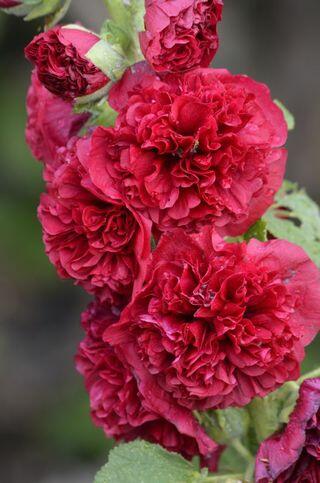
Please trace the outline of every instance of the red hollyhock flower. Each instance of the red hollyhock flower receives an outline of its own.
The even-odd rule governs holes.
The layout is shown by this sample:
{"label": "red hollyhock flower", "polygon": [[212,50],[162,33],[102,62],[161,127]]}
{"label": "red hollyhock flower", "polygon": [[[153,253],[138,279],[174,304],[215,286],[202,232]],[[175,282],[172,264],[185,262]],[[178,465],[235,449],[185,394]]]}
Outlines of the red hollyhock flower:
{"label": "red hollyhock flower", "polygon": [[217,24],[221,20],[223,4],[223,0],[174,0],[169,2],[165,0],[146,0],[145,31],[140,34],[140,43],[144,55],[156,72],[181,72],[197,67],[208,67],[215,54],[219,45],[217,30]]}
{"label": "red hollyhock flower", "polygon": [[302,384],[298,401],[295,409],[291,415],[290,420],[283,432],[275,435],[262,443],[258,452],[256,463],[256,483],[267,483],[271,482],[282,483],[319,483],[320,479],[320,378],[307,380]]}
{"label": "red hollyhock flower", "polygon": [[36,66],[39,79],[48,90],[54,94],[61,97],[66,100],[72,100],[76,98],[92,94],[100,90],[108,84],[109,78],[96,66],[88,59],[87,55],[91,48],[95,46],[100,40],[98,36],[85,29],[75,25],[75,26],[56,27],[36,36],[26,48],[25,51],[26,58]]}
{"label": "red hollyhock flower", "polygon": [[49,92],[40,82],[34,70],[31,79],[31,85],[28,92],[27,99],[27,111],[28,117],[26,129],[26,140],[35,158],[43,162],[47,165],[54,165],[55,160],[58,148],[66,146],[71,137],[75,136],[80,130],[88,119],[89,115],[85,114],[77,115],[73,113],[71,104],[66,102]]}
{"label": "red hollyhock flower", "polygon": [[313,339],[320,327],[320,272],[301,248],[285,241],[275,240],[264,243],[252,239],[248,244],[226,244],[211,234],[208,228],[200,235],[188,236],[179,230],[168,235],[163,235],[154,253],[152,266],[146,278],[148,282],[122,314],[119,323],[106,330],[105,339],[123,353],[142,382],[140,388],[144,395],[157,387],[159,400],[168,392],[179,405],[192,409],[223,408],[231,405],[240,406],[247,404],[256,396],[264,396],[289,380],[296,379],[299,374],[299,366],[304,356],[304,346]]}
{"label": "red hollyhock flower", "polygon": [[68,147],[60,150],[59,157],[61,165],[51,172],[47,193],[42,195],[38,213],[43,229],[43,235],[47,253],[51,261],[55,265],[60,276],[64,278],[72,278],[89,292],[97,294],[102,298],[114,301],[121,299],[123,304],[130,298],[133,287],[137,288],[142,282],[150,252],[150,222],[129,208],[120,200],[114,200],[103,195],[92,183],[88,173],[86,164],[90,153],[90,139],[80,139],[74,138],[69,143]]}
{"label": "red hollyhock flower", "polygon": [[[114,133],[116,143],[111,138],[112,150],[116,144],[119,150],[118,159],[110,157],[110,130],[98,129],[93,138],[94,150],[90,165],[91,174],[97,185],[104,189],[107,177],[112,173],[124,195],[134,207],[145,212],[162,232],[182,226],[189,231],[197,231],[205,224],[214,224],[221,234],[237,235],[243,233],[258,219],[273,202],[275,192],[279,189],[283,180],[287,154],[285,149],[281,148],[287,137],[287,127],[281,110],[273,103],[268,88],[244,76],[234,76],[226,71],[208,69],[198,70],[176,78],[172,77],[165,82],[153,76],[140,65],[136,73],[128,72],[120,85],[112,90],[110,100],[112,105],[121,108]],[[129,88],[130,96],[125,95],[125,86]]]}
{"label": "red hollyhock flower", "polygon": [[113,437],[117,440],[130,441],[138,437],[160,444],[170,451],[178,452],[189,459],[196,455],[201,455],[205,463],[215,471],[220,449],[205,433],[195,420],[190,412],[176,408],[171,408],[169,415],[172,421],[168,421],[161,417],[145,399],[139,391],[136,379],[133,372],[116,350],[102,340],[104,330],[109,326],[117,321],[117,316],[109,307],[100,305],[96,302],[89,305],[88,309],[83,315],[82,320],[86,333],[86,337],[80,345],[76,360],[77,369],[85,377],[85,384],[89,394],[92,418],[96,425],[102,427],[108,437]]}

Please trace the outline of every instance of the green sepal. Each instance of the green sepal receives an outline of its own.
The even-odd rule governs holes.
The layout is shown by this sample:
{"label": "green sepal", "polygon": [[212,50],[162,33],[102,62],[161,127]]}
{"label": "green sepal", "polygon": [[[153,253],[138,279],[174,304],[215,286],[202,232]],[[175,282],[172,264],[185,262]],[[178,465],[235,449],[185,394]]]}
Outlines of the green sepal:
{"label": "green sepal", "polygon": [[92,126],[102,126],[107,127],[114,126],[115,121],[117,116],[117,111],[113,110],[105,98],[99,101],[101,102],[93,103],[95,102],[84,104],[75,104],[73,109],[76,114],[89,113],[91,114],[91,116],[85,127]]}
{"label": "green sepal", "polygon": [[4,9],[0,10],[10,15],[14,15],[20,17],[24,17],[29,14],[32,8],[32,6],[30,5],[18,5],[18,6],[6,9]]}
{"label": "green sepal", "polygon": [[41,3],[36,5],[25,18],[26,21],[30,21],[40,17],[50,15],[61,7],[61,0],[43,0]]}
{"label": "green sepal", "polygon": [[114,45],[111,44],[104,39],[100,39],[86,54],[85,57],[93,63],[97,67],[103,72],[113,81],[117,81],[122,75],[125,70],[129,65],[127,59],[123,56],[121,51]]}
{"label": "green sepal", "polygon": [[276,100],[274,100],[275,103],[282,111],[289,131],[294,129],[295,127],[295,119],[293,115],[281,102],[282,101]]}
{"label": "green sepal", "polygon": [[67,13],[71,5],[72,1],[73,0],[65,0],[62,6],[55,12],[46,19],[46,29],[49,29],[53,27],[61,21]]}

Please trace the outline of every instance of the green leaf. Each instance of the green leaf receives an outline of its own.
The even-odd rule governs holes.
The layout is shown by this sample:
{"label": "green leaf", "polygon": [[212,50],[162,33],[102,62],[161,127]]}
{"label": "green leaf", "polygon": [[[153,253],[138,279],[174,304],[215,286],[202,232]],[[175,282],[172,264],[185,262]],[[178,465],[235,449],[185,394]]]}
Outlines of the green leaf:
{"label": "green leaf", "polygon": [[254,398],[247,407],[251,417],[252,422],[256,435],[258,443],[262,442],[264,440],[280,429],[282,426],[288,422],[291,413],[295,406],[298,395],[299,385],[293,382],[288,382],[276,391],[263,398]]}
{"label": "green leaf", "polygon": [[207,431],[214,440],[220,444],[228,444],[235,439],[241,439],[245,437],[249,429],[250,419],[248,414],[245,408],[230,408],[232,407],[222,410],[215,410],[200,414],[200,418],[204,420],[199,419],[205,427]]}
{"label": "green leaf", "polygon": [[281,109],[284,115],[288,128],[289,131],[294,129],[295,127],[295,119],[291,112],[278,100],[274,100],[275,104]]}
{"label": "green leaf", "polygon": [[153,445],[144,441],[137,440],[131,443],[119,445],[110,452],[109,461],[97,474],[94,483],[194,483],[203,480],[201,475],[196,470],[192,464],[184,459],[179,455],[175,453],[170,453],[158,445]]}
{"label": "green leaf", "polygon": [[240,243],[244,241],[248,242],[249,241],[253,238],[255,238],[261,241],[266,241],[267,239],[267,228],[266,223],[263,219],[259,219],[255,224],[251,226],[247,232],[242,235],[235,237],[227,237],[226,236],[225,241],[229,243]]}
{"label": "green leaf", "polygon": [[263,218],[267,226],[267,231],[271,233],[274,237],[287,240],[300,246],[305,250],[313,261],[320,267],[320,213],[318,205],[309,197],[303,189],[299,189],[297,185],[286,181],[281,189],[276,196],[275,202],[266,213]]}
{"label": "green leaf", "polygon": [[266,223],[264,220],[260,219],[252,226],[249,229],[244,235],[244,239],[245,241],[249,241],[250,239],[255,238],[263,242],[267,240],[267,232]]}
{"label": "green leaf", "polygon": [[220,444],[226,446],[219,463],[219,471],[225,473],[229,474],[233,472],[237,474],[241,471],[244,475],[248,468],[252,466],[254,459],[252,454],[249,448],[250,444],[250,417],[246,408],[228,408],[223,410],[208,411],[201,413],[195,412],[195,416],[205,428],[210,437]]}

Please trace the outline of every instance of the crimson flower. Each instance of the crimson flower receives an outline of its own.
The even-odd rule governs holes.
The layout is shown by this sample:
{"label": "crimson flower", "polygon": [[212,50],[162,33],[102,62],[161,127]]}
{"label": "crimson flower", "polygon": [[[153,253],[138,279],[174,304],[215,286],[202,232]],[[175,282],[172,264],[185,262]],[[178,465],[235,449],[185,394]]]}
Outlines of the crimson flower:
{"label": "crimson flower", "polygon": [[65,147],[70,139],[78,133],[88,119],[89,115],[85,114],[78,115],[73,113],[71,104],[54,95],[50,92],[42,85],[34,71],[31,78],[31,83],[27,97],[27,112],[28,116],[26,130],[26,140],[34,157],[43,162],[48,167],[54,165],[57,154],[57,150],[61,147]]}
{"label": "crimson flower", "polygon": [[302,384],[298,401],[296,406],[284,431],[273,436],[262,443],[257,454],[256,465],[256,483],[267,483],[271,482],[282,483],[318,483],[320,480],[320,378],[315,379],[308,379]]}
{"label": "crimson flower", "polygon": [[42,195],[38,213],[43,229],[43,236],[47,254],[61,277],[74,279],[76,283],[81,285],[89,292],[114,302],[120,299],[123,304],[130,299],[132,291],[142,283],[150,251],[150,222],[127,206],[119,199],[106,198],[91,181],[86,164],[90,155],[91,137],[86,139],[72,138],[67,147],[60,149],[56,161],[56,168],[47,174],[49,181],[46,193]]}
{"label": "crimson flower", "polygon": [[190,236],[179,230],[167,235],[163,235],[153,255],[153,261],[146,278],[147,283],[121,315],[119,323],[107,329],[104,339],[122,352],[141,380],[140,390],[144,394],[158,387],[158,398],[169,393],[180,406],[203,410],[210,408],[247,405],[255,396],[263,397],[287,381],[298,377],[305,346],[313,339],[320,327],[320,275],[318,269],[301,248],[286,241],[278,240],[263,243],[253,239],[247,244],[227,244],[217,237],[207,228],[201,234]]}
{"label": "crimson flower", "polygon": [[139,391],[138,384],[134,373],[118,351],[103,341],[103,333],[107,327],[117,322],[118,317],[116,311],[110,307],[95,302],[90,304],[87,310],[83,313],[82,322],[87,335],[80,345],[76,360],[77,369],[84,376],[85,384],[89,394],[92,418],[96,425],[103,428],[107,436],[119,440],[130,441],[138,437],[160,444],[170,451],[178,452],[189,459],[196,455],[200,455],[203,459],[203,463],[210,466],[212,470],[216,469],[220,448],[205,433],[189,411],[171,407],[168,413],[168,421],[159,415],[151,400],[146,400]]}
{"label": "crimson flower", "polygon": [[145,31],[140,34],[141,47],[145,57],[156,72],[181,72],[197,67],[208,67],[215,54],[219,45],[217,30],[217,24],[221,20],[223,4],[223,0],[174,0],[169,2],[165,0],[146,0]]}
{"label": "crimson flower", "polygon": [[[268,88],[245,76],[234,76],[224,70],[200,69],[181,76],[172,76],[164,81],[151,74],[148,69],[143,74],[143,64],[127,73],[120,85],[113,89],[110,96],[110,103],[120,109],[115,130],[99,128],[93,136],[93,153],[90,163],[91,176],[103,191],[114,180],[130,204],[151,218],[158,230],[167,231],[181,226],[190,232],[197,231],[205,224],[214,224],[221,234],[237,235],[243,233],[258,219],[273,202],[275,192],[280,188],[283,180],[287,154],[282,147],[287,137],[287,127],[281,110],[273,103]],[[115,145],[119,151],[115,155]],[[114,155],[110,156],[110,148]]]}

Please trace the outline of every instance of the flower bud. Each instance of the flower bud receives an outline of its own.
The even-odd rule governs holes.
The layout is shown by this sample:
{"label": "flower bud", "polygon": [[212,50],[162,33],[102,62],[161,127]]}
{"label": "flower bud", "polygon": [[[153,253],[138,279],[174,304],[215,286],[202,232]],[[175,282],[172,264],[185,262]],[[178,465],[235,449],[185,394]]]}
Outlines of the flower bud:
{"label": "flower bud", "polygon": [[146,0],[145,31],[140,34],[141,49],[146,59],[156,72],[181,72],[191,70],[197,67],[208,67],[217,52],[219,41],[217,30],[217,26],[222,16],[223,0],[173,0],[169,2],[162,0]]}
{"label": "flower bud", "polygon": [[66,100],[75,100],[79,102],[90,102],[106,94],[112,81],[119,79],[127,66],[126,60],[115,47],[92,32],[79,25],[68,25],[53,28],[35,37],[25,50],[26,58],[36,66],[39,80],[48,90]]}

